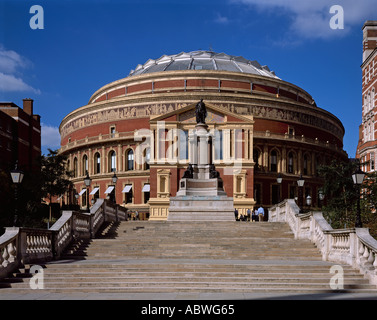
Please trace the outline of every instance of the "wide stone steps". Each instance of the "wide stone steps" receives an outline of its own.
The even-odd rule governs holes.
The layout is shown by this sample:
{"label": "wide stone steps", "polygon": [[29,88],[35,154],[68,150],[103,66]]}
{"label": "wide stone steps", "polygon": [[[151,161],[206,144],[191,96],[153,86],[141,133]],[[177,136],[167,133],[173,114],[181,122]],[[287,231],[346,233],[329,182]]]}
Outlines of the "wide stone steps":
{"label": "wide stone steps", "polygon": [[[67,293],[87,292],[104,293],[171,293],[182,292],[251,293],[255,292],[298,293],[316,293],[331,292],[330,282],[334,274],[330,273],[331,263],[322,261],[320,253],[313,244],[305,240],[295,240],[288,226],[284,223],[210,222],[151,222],[130,221],[119,223],[112,223],[106,226],[96,239],[82,240],[72,244],[61,260],[48,263],[43,266],[43,285],[46,292]],[[344,289],[350,292],[370,292],[377,293],[376,287],[369,284],[360,273],[349,266],[343,265],[344,279]],[[0,283],[0,292],[31,292],[30,283],[32,275],[27,272],[30,266],[26,267]]]}

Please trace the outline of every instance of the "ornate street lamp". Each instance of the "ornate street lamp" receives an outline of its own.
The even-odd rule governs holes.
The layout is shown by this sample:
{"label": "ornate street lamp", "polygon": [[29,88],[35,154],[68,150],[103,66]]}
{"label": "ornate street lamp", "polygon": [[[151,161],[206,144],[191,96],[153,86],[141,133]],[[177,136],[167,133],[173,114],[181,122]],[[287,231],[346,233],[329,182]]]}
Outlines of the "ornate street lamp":
{"label": "ornate street lamp", "polygon": [[359,167],[354,174],[352,174],[353,181],[356,186],[357,184],[358,190],[357,210],[356,220],[355,223],[355,227],[357,228],[361,228],[362,226],[361,216],[360,205],[360,196],[361,186],[363,182],[365,175],[365,174]]}
{"label": "ornate street lamp", "polygon": [[90,212],[89,201],[89,188],[92,180],[91,179],[89,176],[88,171],[86,171],[86,177],[84,178],[84,182],[86,186],[86,190],[87,196],[86,200],[87,204],[87,212]]}
{"label": "ornate street lamp", "polygon": [[303,188],[305,181],[302,176],[302,173],[297,181],[298,187],[298,204],[300,209],[299,213],[303,213]]}
{"label": "ornate street lamp", "polygon": [[118,179],[118,176],[117,178],[116,174],[114,170],[114,175],[112,177],[112,181],[114,185],[114,191],[113,189],[114,194],[114,198],[112,199],[114,199],[114,203],[116,203],[116,183]]}
{"label": "ornate street lamp", "polygon": [[15,208],[14,221],[14,225],[15,227],[17,223],[18,213],[17,208],[18,210],[18,198],[17,200],[18,192],[18,185],[22,182],[24,175],[23,171],[19,170],[18,167],[18,161],[16,161],[15,168],[15,169],[10,171],[11,176],[12,180],[15,185]]}

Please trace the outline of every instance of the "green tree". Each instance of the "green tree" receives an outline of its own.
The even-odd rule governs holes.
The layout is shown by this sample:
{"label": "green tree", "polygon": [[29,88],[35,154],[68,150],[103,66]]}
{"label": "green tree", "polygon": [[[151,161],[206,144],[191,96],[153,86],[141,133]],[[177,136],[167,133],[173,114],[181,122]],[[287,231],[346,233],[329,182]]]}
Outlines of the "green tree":
{"label": "green tree", "polygon": [[370,233],[373,237],[377,238],[377,172],[368,173],[364,179],[364,182],[362,186],[361,201],[361,216],[363,224],[363,227],[366,227],[370,229]]}
{"label": "green tree", "polygon": [[[18,215],[17,224],[19,226],[26,227],[45,228],[47,224],[43,221],[50,218],[51,206],[53,199],[65,193],[69,188],[71,184],[69,178],[72,174],[67,171],[65,166],[66,160],[65,156],[59,154],[57,150],[50,150],[47,156],[43,155],[36,160],[38,164],[35,171],[26,171],[23,181],[18,187],[18,196],[16,202],[14,198],[14,186],[10,178],[9,172],[0,172],[0,178],[2,182],[0,185],[0,195],[3,200],[0,209],[0,226],[6,227],[13,226],[15,210],[15,206],[17,206]],[[48,205],[43,203],[42,199],[48,199]]]}
{"label": "green tree", "polygon": [[323,207],[324,215],[334,228],[354,227],[356,212],[356,205],[357,199],[360,195],[357,187],[353,184],[352,175],[358,167],[358,163],[354,161],[348,161],[342,162],[333,160],[330,165],[319,166],[318,174],[324,179],[323,191],[325,195],[325,206]]}
{"label": "green tree", "polygon": [[48,149],[49,152],[47,156],[42,156],[41,161],[41,176],[42,186],[41,184],[42,197],[49,199],[49,222],[51,219],[51,205],[54,198],[62,195],[72,186],[72,182],[68,178],[72,176],[72,173],[66,169],[66,156],[59,154],[57,150]]}

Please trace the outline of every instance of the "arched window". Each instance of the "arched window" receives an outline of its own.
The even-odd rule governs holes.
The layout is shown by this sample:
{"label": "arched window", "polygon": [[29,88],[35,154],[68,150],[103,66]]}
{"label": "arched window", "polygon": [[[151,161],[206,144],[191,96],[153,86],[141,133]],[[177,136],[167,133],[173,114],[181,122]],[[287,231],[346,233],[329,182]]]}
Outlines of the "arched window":
{"label": "arched window", "polygon": [[101,158],[99,153],[97,153],[99,152],[95,153],[94,158],[94,174],[98,174],[101,173]]}
{"label": "arched window", "polygon": [[116,153],[113,149],[112,151],[110,151],[108,160],[109,164],[109,170],[107,171],[111,172],[115,172],[116,170]]}
{"label": "arched window", "polygon": [[294,173],[294,157],[292,152],[289,152],[288,155],[288,167],[287,169],[288,173]]}
{"label": "arched window", "polygon": [[369,141],[373,140],[374,136],[374,123],[371,121],[369,121],[368,126],[368,139]]}
{"label": "arched window", "polygon": [[145,154],[145,157],[144,170],[149,170],[150,166],[149,167],[150,157],[150,149],[149,147],[144,150]]}
{"label": "arched window", "polygon": [[253,150],[253,154],[254,168],[256,171],[260,169],[259,166],[260,166],[259,162],[259,158],[260,154],[259,149],[254,148]]}
{"label": "arched window", "polygon": [[371,123],[369,120],[368,127],[368,134],[367,132],[368,137],[368,141],[372,140],[371,139]]}
{"label": "arched window", "polygon": [[88,159],[87,155],[84,155],[82,161],[82,175],[85,176],[87,171],[88,171]]}
{"label": "arched window", "polygon": [[134,153],[132,149],[130,149],[127,153],[127,163],[126,170],[134,170]]}
{"label": "arched window", "polygon": [[74,177],[77,177],[78,175],[78,161],[76,157],[75,156],[73,163],[73,173]]}
{"label": "arched window", "polygon": [[277,152],[274,150],[273,150],[270,155],[270,171],[273,172],[277,172]]}

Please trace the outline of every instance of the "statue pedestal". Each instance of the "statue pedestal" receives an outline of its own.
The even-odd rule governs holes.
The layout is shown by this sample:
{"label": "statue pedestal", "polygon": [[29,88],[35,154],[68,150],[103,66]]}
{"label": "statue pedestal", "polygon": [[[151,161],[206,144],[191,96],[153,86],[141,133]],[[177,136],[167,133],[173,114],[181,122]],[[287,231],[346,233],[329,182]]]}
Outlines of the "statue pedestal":
{"label": "statue pedestal", "polygon": [[204,195],[200,196],[196,195],[183,196],[171,197],[169,210],[168,221],[219,221],[235,221],[233,202],[233,198],[222,195],[223,196],[218,196]]}
{"label": "statue pedestal", "polygon": [[177,193],[176,197],[171,197],[169,210],[168,221],[235,221],[234,213],[233,198],[227,196],[226,192],[223,189],[223,182],[221,178],[205,178],[205,176],[209,175],[209,165],[206,171],[198,173],[198,177],[204,176],[204,178],[181,178],[179,185],[180,189]]}

